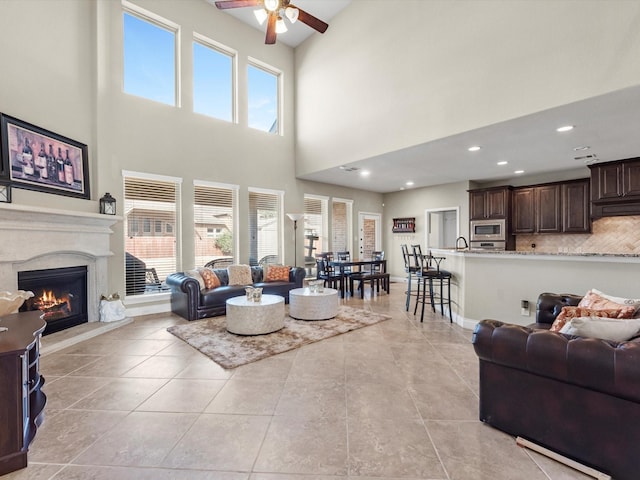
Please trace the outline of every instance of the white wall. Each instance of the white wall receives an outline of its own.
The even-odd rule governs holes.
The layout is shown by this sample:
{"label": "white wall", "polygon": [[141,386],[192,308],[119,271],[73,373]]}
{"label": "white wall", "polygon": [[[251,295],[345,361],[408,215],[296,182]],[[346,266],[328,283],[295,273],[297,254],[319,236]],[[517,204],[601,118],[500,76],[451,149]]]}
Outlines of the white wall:
{"label": "white wall", "polygon": [[318,171],[573,102],[640,83],[640,64],[637,60],[640,49],[640,2],[592,0],[516,1],[490,0],[402,0],[400,8],[390,7],[389,2],[355,0],[334,20],[325,34],[311,38],[296,50],[297,86],[297,167],[300,174]]}

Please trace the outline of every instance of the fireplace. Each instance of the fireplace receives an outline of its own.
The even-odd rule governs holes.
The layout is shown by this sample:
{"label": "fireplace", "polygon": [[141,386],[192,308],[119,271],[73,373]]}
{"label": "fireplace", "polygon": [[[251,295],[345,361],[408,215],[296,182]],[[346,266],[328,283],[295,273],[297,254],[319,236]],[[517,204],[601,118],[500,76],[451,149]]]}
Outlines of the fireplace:
{"label": "fireplace", "polygon": [[24,271],[18,272],[18,288],[22,290],[31,290],[35,296],[25,301],[20,311],[39,310],[43,312],[43,317],[47,324],[44,335],[56,332],[88,321],[87,306],[87,266],[79,266],[75,267],[58,268]]}

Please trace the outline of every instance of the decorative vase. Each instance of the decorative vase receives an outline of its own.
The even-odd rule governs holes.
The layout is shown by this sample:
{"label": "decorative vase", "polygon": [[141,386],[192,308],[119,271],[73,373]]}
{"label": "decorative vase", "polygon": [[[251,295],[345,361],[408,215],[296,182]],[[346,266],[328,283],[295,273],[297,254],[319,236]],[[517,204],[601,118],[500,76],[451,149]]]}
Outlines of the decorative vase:
{"label": "decorative vase", "polygon": [[33,297],[34,293],[30,291],[18,290],[19,291],[12,292],[6,291],[0,292],[0,316],[7,315],[13,313],[17,313],[19,309],[26,300]]}

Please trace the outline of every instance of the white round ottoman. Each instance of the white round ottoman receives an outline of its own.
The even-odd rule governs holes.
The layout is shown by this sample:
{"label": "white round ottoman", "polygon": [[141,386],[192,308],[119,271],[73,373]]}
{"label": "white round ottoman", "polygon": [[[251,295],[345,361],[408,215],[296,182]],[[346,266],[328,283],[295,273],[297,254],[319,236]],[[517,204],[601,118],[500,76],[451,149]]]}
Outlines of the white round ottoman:
{"label": "white round ottoman", "polygon": [[338,314],[338,309],[339,303],[338,292],[336,289],[326,288],[321,292],[312,291],[308,288],[293,289],[289,293],[289,316],[295,319],[304,320],[325,320],[333,318]]}
{"label": "white round ottoman", "polygon": [[279,330],[284,327],[284,298],[280,295],[263,295],[260,302],[247,301],[246,296],[240,296],[231,298],[226,301],[226,327],[229,332],[241,335],[258,335],[270,333]]}

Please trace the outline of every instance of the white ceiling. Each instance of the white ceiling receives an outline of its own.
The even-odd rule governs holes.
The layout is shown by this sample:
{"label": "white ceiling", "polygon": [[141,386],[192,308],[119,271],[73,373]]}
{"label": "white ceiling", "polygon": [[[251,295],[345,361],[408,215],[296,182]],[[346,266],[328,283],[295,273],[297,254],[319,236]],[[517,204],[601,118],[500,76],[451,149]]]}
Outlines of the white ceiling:
{"label": "white ceiling", "polygon": [[[353,0],[292,0],[292,4],[302,9],[306,12],[329,24],[330,19],[346,7]],[[296,47],[312,34],[321,35],[313,29],[300,21],[292,24],[286,18],[285,21],[288,31],[277,36],[277,42],[283,43],[292,47]],[[266,33],[266,21],[262,26],[258,23],[253,13],[258,7],[244,7],[244,8],[225,9],[224,12],[261,31]],[[215,0],[207,0],[207,1],[215,6]]]}
{"label": "white ceiling", "polygon": [[[300,178],[383,193],[397,191],[404,188],[416,188],[470,180],[482,183],[501,180],[508,180],[518,176],[514,171],[524,169],[524,175],[537,175],[549,172],[585,168],[585,176],[589,175],[584,165],[594,161],[576,158],[587,155],[595,155],[598,162],[610,161],[640,156],[640,85],[571,104],[404,149],[346,164],[347,167],[357,167],[357,171],[346,171],[336,167],[306,175]],[[554,130],[562,125],[575,125],[574,130],[560,134]],[[468,147],[480,144],[481,151],[469,152]],[[367,178],[359,175],[364,169],[371,172]],[[588,150],[574,151],[574,147],[589,146]],[[509,164],[499,167],[496,162],[505,160]],[[405,186],[406,181],[414,181],[413,187]]]}
{"label": "white ceiling", "polygon": [[[526,176],[581,168],[585,170],[584,177],[589,175],[585,167],[588,163],[609,161],[640,156],[640,85],[619,91],[441,139],[343,165],[357,170],[350,171],[336,167],[300,176],[304,179],[383,193],[470,180],[482,183],[497,181],[508,182],[518,176],[514,171],[523,170]],[[293,0],[294,4],[327,23],[353,0]],[[321,35],[299,21],[292,25],[287,21],[289,31],[279,35],[277,41],[295,47],[313,34]],[[253,14],[254,7],[224,10],[225,12],[262,31],[267,28],[258,24]],[[558,134],[554,129],[564,125],[575,125],[574,130]],[[481,151],[469,152],[468,147],[480,144]],[[590,146],[588,150],[575,151],[580,146]],[[587,155],[595,155],[595,159],[579,159]],[[498,161],[508,161],[507,165],[497,166]],[[361,171],[369,171],[370,175],[363,177]],[[213,4],[215,0],[205,0]],[[409,180],[413,185],[407,186]]]}

